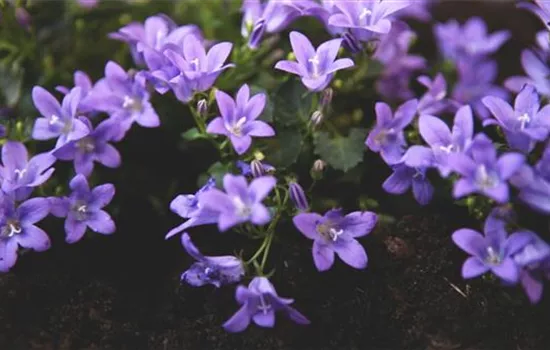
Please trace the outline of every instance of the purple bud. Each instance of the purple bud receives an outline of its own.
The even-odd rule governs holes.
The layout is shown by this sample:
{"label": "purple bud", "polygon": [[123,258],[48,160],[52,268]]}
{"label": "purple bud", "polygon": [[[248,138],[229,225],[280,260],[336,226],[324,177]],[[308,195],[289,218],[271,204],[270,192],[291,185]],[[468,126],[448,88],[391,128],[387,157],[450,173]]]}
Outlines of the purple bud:
{"label": "purple bud", "polygon": [[299,211],[307,211],[309,208],[309,204],[307,200],[307,198],[302,187],[296,182],[293,181],[289,183],[289,192],[291,200],[292,200],[296,207]]}
{"label": "purple bud", "polygon": [[317,172],[319,173],[324,171],[326,167],[326,162],[320,159],[317,159],[314,163],[312,169],[313,172]]}
{"label": "purple bud", "polygon": [[343,43],[344,47],[349,51],[354,54],[359,53],[362,49],[361,43],[353,36],[353,34],[347,32],[342,35]]}
{"label": "purple bud", "polygon": [[310,120],[311,122],[314,126],[318,126],[323,120],[323,116],[324,117],[322,112],[318,110],[316,110],[312,115]]}
{"label": "purple bud", "polygon": [[323,90],[320,104],[322,109],[330,105],[331,102],[333,97],[333,89],[329,87],[324,90]]}
{"label": "purple bud", "polygon": [[260,160],[255,159],[251,161],[250,165],[251,173],[254,178],[257,178],[262,176],[266,174],[265,173],[264,166]]}
{"label": "purple bud", "polygon": [[202,117],[206,117],[208,110],[208,104],[206,100],[204,99],[202,99],[198,101],[197,106],[197,110],[198,114]]}
{"label": "purple bud", "polygon": [[27,10],[22,7],[17,7],[15,10],[15,16],[17,21],[21,27],[28,31],[30,29],[31,17]]}
{"label": "purple bud", "polygon": [[4,125],[0,125],[0,138],[2,138],[6,136],[7,135],[7,131]]}
{"label": "purple bud", "polygon": [[265,32],[266,25],[265,23],[265,19],[261,18],[263,19],[260,19],[256,22],[250,35],[248,45],[250,49],[257,49],[259,46],[262,38]]}

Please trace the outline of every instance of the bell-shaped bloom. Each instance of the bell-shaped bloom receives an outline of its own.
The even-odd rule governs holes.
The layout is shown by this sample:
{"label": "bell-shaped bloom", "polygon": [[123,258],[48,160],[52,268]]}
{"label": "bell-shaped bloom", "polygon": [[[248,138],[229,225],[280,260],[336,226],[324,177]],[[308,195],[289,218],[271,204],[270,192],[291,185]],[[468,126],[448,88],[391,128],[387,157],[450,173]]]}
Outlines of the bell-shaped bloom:
{"label": "bell-shaped bloom", "polygon": [[150,95],[147,89],[144,79],[139,79],[126,73],[123,68],[113,61],[109,61],[105,67],[105,77],[97,82],[92,91],[86,99],[86,103],[94,105],[96,109],[107,113],[120,124],[120,132],[116,139],[117,141],[123,138],[134,122],[143,127],[156,127],[160,125],[160,120],[153,107],[149,101]]}
{"label": "bell-shaped bloom", "polygon": [[34,104],[43,117],[36,120],[32,131],[32,138],[36,140],[47,140],[57,138],[56,148],[70,141],[79,139],[87,135],[89,130],[83,122],[77,118],[77,109],[80,103],[82,91],[80,87],[75,87],[64,97],[61,106],[53,95],[43,88],[39,86],[35,86],[32,91],[32,96]]}
{"label": "bell-shaped bloom", "polygon": [[[103,121],[92,131],[85,137],[79,140],[70,142],[54,151],[53,154],[57,159],[64,160],[74,160],[74,168],[77,174],[82,174],[88,177],[92,172],[94,168],[94,161],[110,168],[116,168],[120,166],[121,162],[121,157],[117,149],[109,143],[117,138],[120,133],[120,127],[118,121],[111,119],[107,119]],[[92,124],[88,121],[91,130]]]}
{"label": "bell-shaped bloom", "polygon": [[23,143],[12,141],[7,141],[2,147],[2,165],[0,168],[0,178],[2,181],[2,191],[15,194],[15,200],[22,200],[28,197],[34,188],[41,185],[49,179],[55,170],[51,167],[56,160],[54,156],[49,153],[41,153],[29,159],[27,151]]}
{"label": "bell-shaped bloom", "polygon": [[507,182],[516,172],[518,172],[525,162],[525,158],[522,154],[510,152],[505,154],[498,158],[496,150],[493,144],[489,138],[483,134],[478,134],[474,139],[470,148],[469,152],[471,156],[461,153],[452,154],[449,158],[448,163],[452,170],[461,175],[461,178],[454,183],[453,195],[456,199],[474,193],[480,193],[494,200],[499,203],[504,203],[508,201],[509,197],[509,190]]}
{"label": "bell-shaped bloom", "polygon": [[376,118],[376,124],[366,139],[366,145],[371,151],[379,153],[383,159],[389,166],[400,162],[403,155],[406,142],[403,130],[412,122],[417,110],[418,101],[415,99],[406,102],[399,107],[393,115],[389,105],[383,102],[377,102],[375,106]]}
{"label": "bell-shaped bloom", "polygon": [[547,140],[550,130],[550,104],[540,109],[539,97],[533,85],[526,85],[517,96],[515,100],[514,107],[510,106],[507,102],[497,97],[492,96],[488,96],[482,99],[483,103],[491,112],[495,119],[486,119],[483,124],[485,125],[498,125],[502,128],[508,143],[511,147],[526,153],[531,152],[535,145],[535,142]]}
{"label": "bell-shaped bloom", "polygon": [[417,78],[418,82],[428,89],[423,96],[419,99],[418,110],[419,115],[427,114],[428,115],[437,115],[442,112],[449,110],[453,110],[459,106],[457,102],[446,99],[447,93],[447,83],[442,73],[438,73],[432,81],[428,76],[421,76]]}
{"label": "bell-shaped bloom", "polygon": [[67,243],[74,243],[80,240],[84,235],[88,226],[93,231],[104,235],[108,235],[114,233],[116,229],[114,222],[108,213],[102,209],[110,203],[115,193],[115,187],[111,184],[103,184],[90,189],[85,176],[81,174],[77,174],[70,182],[69,186],[72,192],[69,196],[60,198],[54,197],[49,198],[52,215],[66,219],[64,224]]}
{"label": "bell-shaped bloom", "polygon": [[269,211],[262,202],[276,185],[276,179],[271,176],[265,176],[253,179],[249,186],[245,177],[226,174],[223,179],[224,192],[215,188],[213,188],[198,195],[199,202],[205,208],[219,213],[218,224],[218,228],[222,233],[235,225],[249,221],[256,225],[266,225],[271,219],[271,215]]}
{"label": "bell-shaped bloom", "polygon": [[14,200],[12,196],[4,195],[1,200],[0,207],[1,211],[0,218],[0,272],[6,272],[15,265],[17,258],[17,251],[19,246],[41,252],[48,249],[51,244],[47,233],[35,225],[49,214],[49,201],[45,198],[33,198],[23,202],[16,207]]}
{"label": "bell-shaped bloom", "polygon": [[403,163],[400,163],[393,166],[393,173],[384,182],[382,186],[385,191],[392,194],[403,194],[409,190],[412,186],[413,195],[416,201],[421,205],[427,205],[431,200],[433,196],[434,188],[426,176],[426,167],[410,167]]}
{"label": "bell-shaped bloom", "polygon": [[451,20],[444,24],[435,24],[434,29],[435,35],[439,46],[445,58],[455,61],[464,60],[476,60],[492,54],[498,50],[510,37],[509,31],[503,30],[489,34],[485,22],[480,17],[472,17],[462,26],[455,20]]}
{"label": "bell-shaped bloom", "polygon": [[547,144],[547,146],[541,157],[534,167],[527,164],[524,164],[520,169],[510,180],[511,183],[520,190],[518,197],[533,209],[539,212],[546,213],[550,213],[550,148]]}
{"label": "bell-shaped bloom", "polygon": [[316,213],[300,213],[293,218],[293,222],[297,229],[305,236],[313,241],[313,251],[312,249],[314,264],[319,271],[325,271],[331,268],[334,262],[334,256],[336,252],[340,259],[348,265],[357,269],[363,269],[367,267],[368,258],[365,250],[355,238],[364,236],[371,232],[377,222],[377,214],[368,211],[360,212],[353,212],[344,216],[340,209],[334,209],[327,212],[322,216]]}
{"label": "bell-shaped bloom", "polygon": [[420,134],[429,147],[417,145],[410,147],[403,157],[404,162],[411,167],[427,167],[436,166],[442,177],[446,177],[450,174],[451,170],[448,164],[450,155],[456,153],[462,153],[468,150],[472,140],[474,129],[474,125],[472,112],[470,106],[463,106],[456,113],[452,130],[440,118],[429,115],[420,115],[418,124]]}
{"label": "bell-shaped bloom", "polygon": [[225,135],[229,138],[234,149],[239,155],[244,153],[250,148],[252,141],[252,137],[270,137],[276,134],[273,128],[266,123],[257,119],[265,108],[266,102],[266,98],[265,94],[261,93],[251,96],[249,86],[245,84],[238,91],[235,100],[222,91],[218,90],[215,93],[217,105],[221,115],[212,120],[207,127],[207,132],[213,134]]}
{"label": "bell-shaped bloom", "polygon": [[[165,56],[178,68],[180,74],[171,80],[171,83],[177,85],[180,79],[184,80],[190,90],[200,92],[210,89],[219,75],[226,69],[235,65],[233,64],[225,64],[233,45],[229,42],[224,42],[213,45],[206,53],[204,45],[195,35],[188,35],[183,38],[182,48],[169,48],[164,51]],[[187,102],[191,97],[185,98],[182,102]]]}
{"label": "bell-shaped bloom", "polygon": [[462,274],[463,278],[473,278],[481,275],[487,272],[491,271],[501,279],[508,283],[518,283],[520,271],[512,256],[523,248],[529,243],[531,236],[527,232],[523,231],[516,232],[509,236],[501,226],[493,227],[493,221],[488,221],[485,222],[484,235],[474,230],[463,228],[454,232],[452,236],[453,242],[460,248],[467,253],[471,255],[464,263],[462,267]]}
{"label": "bell-shaped bloom", "polygon": [[[80,88],[80,101],[77,108],[77,113],[87,113],[94,112],[95,110],[93,105],[86,104],[86,98],[93,88],[93,83],[89,76],[84,72],[78,70],[74,72],[73,77],[74,87]],[[73,90],[63,86],[56,86],[56,90],[61,93],[65,95],[69,94]]]}
{"label": "bell-shaped bloom", "polygon": [[219,212],[207,209],[199,202],[198,198],[200,194],[214,188],[216,183],[214,178],[211,178],[194,194],[179,195],[170,202],[170,209],[181,217],[188,220],[185,222],[172,229],[166,234],[165,239],[168,239],[179,233],[192,227],[208,224],[213,224],[218,222]]}
{"label": "bell-shaped bloom", "polygon": [[391,16],[397,12],[411,5],[409,1],[389,1],[367,0],[358,0],[354,1],[339,1],[333,3],[341,11],[332,15],[328,20],[329,25],[336,27],[348,29],[354,37],[361,41],[367,41],[373,38],[374,35],[388,33],[392,25]]}
{"label": "bell-shaped bloom", "polygon": [[299,324],[310,324],[309,320],[294,308],[290,306],[295,300],[278,296],[274,287],[266,277],[255,277],[247,287],[240,285],[237,287],[235,297],[241,307],[230,319],[225,322],[223,326],[226,331],[231,332],[240,332],[246,329],[252,320],[257,325],[261,327],[272,328],[275,323],[275,312],[281,312],[287,315],[290,319]]}
{"label": "bell-shaped bloom", "polygon": [[299,32],[294,31],[290,33],[290,42],[297,61],[291,61],[285,60],[277,62],[275,69],[282,70],[300,76],[303,84],[311,91],[320,91],[326,88],[332,79],[335,72],[339,70],[351,67],[355,64],[348,58],[336,59],[340,47],[343,39],[333,39],[321,44],[316,50],[307,37]]}
{"label": "bell-shaped bloom", "polygon": [[183,246],[187,253],[197,261],[192,266],[181,275],[181,281],[195,287],[203,286],[207,284],[211,284],[218,288],[224,285],[239,282],[245,273],[243,263],[240,259],[234,256],[204,256],[192,242],[190,237],[187,233],[183,233],[181,240]]}

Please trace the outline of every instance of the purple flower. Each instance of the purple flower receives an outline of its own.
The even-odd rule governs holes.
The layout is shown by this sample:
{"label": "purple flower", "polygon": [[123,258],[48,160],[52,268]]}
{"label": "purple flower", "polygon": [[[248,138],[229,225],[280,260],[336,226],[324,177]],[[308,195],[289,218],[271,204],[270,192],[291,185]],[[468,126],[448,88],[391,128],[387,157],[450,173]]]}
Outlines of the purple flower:
{"label": "purple flower", "polygon": [[276,179],[271,176],[265,176],[255,179],[248,185],[245,177],[226,174],[223,179],[224,192],[214,188],[199,194],[199,201],[204,208],[214,211],[219,212],[218,224],[218,228],[222,233],[235,225],[249,221],[256,225],[265,225],[272,219],[269,210],[261,203],[274,187],[276,183]]}
{"label": "purple flower", "polygon": [[[98,124],[96,129],[92,131],[85,137],[79,140],[70,142],[54,151],[53,154],[57,159],[64,160],[73,160],[76,173],[88,176],[91,174],[94,168],[94,161],[110,168],[116,168],[120,166],[121,162],[121,158],[119,153],[116,148],[109,143],[118,137],[120,133],[119,125],[117,121],[111,119],[107,119]],[[93,127],[88,121],[90,129]]]}
{"label": "purple flower", "polygon": [[303,84],[311,91],[321,91],[327,87],[336,71],[347,68],[352,67],[354,64],[352,60],[348,58],[336,59],[340,47],[343,39],[336,39],[330,40],[322,44],[316,49],[312,45],[308,38],[299,32],[294,31],[290,33],[290,40],[297,62],[284,60],[276,63],[275,68],[281,70],[300,76]]}
{"label": "purple flower", "polygon": [[[254,160],[249,164],[245,162],[238,160],[235,165],[240,169],[242,175],[247,176],[258,177],[275,172],[276,168],[271,165],[258,160]],[[253,171],[253,168],[257,169]]]}
{"label": "purple flower", "polygon": [[548,136],[550,129],[550,106],[546,106],[539,110],[540,106],[538,94],[532,85],[526,85],[517,96],[513,108],[505,101],[497,97],[491,96],[484,97],[482,101],[497,120],[487,119],[483,122],[484,126],[497,124],[502,127],[509,145],[514,148],[526,153],[531,152],[535,145],[535,141],[544,141]]}
{"label": "purple flower", "polygon": [[499,203],[504,203],[508,201],[509,195],[508,185],[506,181],[511,177],[521,168],[525,161],[525,157],[521,154],[512,152],[506,153],[497,159],[497,153],[495,148],[490,139],[483,134],[478,134],[474,139],[470,148],[471,157],[463,153],[458,153],[452,154],[449,158],[448,163],[451,168],[462,176],[454,185],[453,194],[454,198],[460,198],[475,192],[483,194]]}
{"label": "purple flower", "polygon": [[448,163],[450,155],[456,153],[463,153],[467,151],[472,141],[474,126],[472,112],[470,106],[463,106],[456,113],[452,130],[438,117],[427,115],[420,116],[418,125],[420,134],[429,147],[416,145],[409,148],[403,157],[404,162],[411,167],[428,167],[433,166],[437,167],[442,177],[446,177],[450,174],[451,170]]}
{"label": "purple flower", "polygon": [[520,277],[519,278],[523,288],[529,299],[532,303],[536,303],[541,300],[543,289],[543,279],[550,279],[550,246],[545,242],[534,232],[526,231],[531,237],[530,241],[523,248],[513,255],[513,259],[516,265],[521,267]]}
{"label": "purple flower", "polygon": [[77,118],[77,111],[81,98],[81,87],[74,87],[63,99],[61,106],[56,98],[43,88],[39,86],[35,86],[32,91],[33,102],[43,117],[39,118],[35,121],[32,133],[32,138],[36,140],[47,140],[57,138],[56,148],[70,141],[79,139],[87,135],[89,130],[85,124]]}
{"label": "purple flower", "polygon": [[511,256],[520,251],[529,241],[531,236],[524,231],[520,231],[508,236],[505,230],[501,226],[493,227],[492,222],[488,220],[485,224],[485,236],[474,230],[463,228],[454,232],[452,236],[453,242],[460,248],[467,253],[471,255],[464,263],[462,267],[462,275],[465,279],[479,276],[490,271],[509,284],[518,282],[519,276],[519,269]]}
{"label": "purple flower", "polygon": [[534,3],[526,2],[519,2],[516,7],[526,9],[530,11],[534,14],[539,17],[539,18],[543,23],[546,27],[546,28],[550,30],[550,5],[547,1],[539,0],[533,0]]}
{"label": "purple flower", "polygon": [[233,332],[240,332],[247,328],[251,321],[261,327],[273,328],[275,322],[275,312],[280,311],[284,312],[290,319],[299,324],[310,324],[309,320],[303,315],[289,305],[295,302],[291,299],[279,297],[274,287],[266,277],[255,277],[250,283],[247,288],[241,285],[237,286],[235,298],[242,306],[230,319],[225,322],[223,326],[226,331]]}
{"label": "purple flower", "polygon": [[447,58],[456,61],[467,59],[470,60],[476,60],[485,56],[492,54],[498,50],[503,43],[509,39],[510,35],[509,31],[502,30],[489,35],[487,29],[485,22],[479,17],[472,17],[461,27],[459,23],[455,20],[451,20],[444,24],[435,24],[434,29],[435,35],[442,53]]}
{"label": "purple flower", "polygon": [[543,213],[550,213],[550,148],[548,144],[541,158],[534,167],[524,164],[520,170],[509,180],[513,185],[520,189],[519,198],[533,209]]}
{"label": "purple flower", "polygon": [[39,186],[48,180],[54,171],[51,167],[55,161],[55,157],[49,153],[43,153],[36,155],[28,160],[28,153],[23,143],[12,141],[7,141],[2,148],[2,165],[0,168],[0,178],[2,181],[2,191],[9,193],[15,191],[15,200],[22,200],[27,198],[35,187]]}
{"label": "purple flower", "polygon": [[309,209],[309,204],[307,198],[303,189],[297,182],[293,181],[292,180],[289,184],[289,195],[296,208],[300,211],[308,211]]}
{"label": "purple flower", "polygon": [[371,39],[377,34],[386,34],[391,30],[392,23],[388,17],[400,10],[410,6],[410,2],[402,1],[397,2],[393,1],[363,0],[357,0],[355,1],[345,1],[335,2],[334,4],[341,12],[333,14],[328,20],[328,24],[335,27],[345,28],[349,30],[354,37],[361,41],[367,41]]}
{"label": "purple flower", "polygon": [[107,113],[120,124],[120,130],[119,135],[115,138],[117,141],[123,138],[125,134],[135,122],[142,127],[156,127],[160,125],[160,121],[158,116],[149,101],[150,95],[147,90],[144,79],[138,79],[129,75],[115,62],[110,61],[106,64],[105,71],[105,78],[101,79],[94,87],[93,91],[87,97],[86,102],[95,106],[96,109]]}
{"label": "purple flower", "polygon": [[263,121],[256,120],[262,112],[266,103],[266,96],[263,92],[250,97],[250,89],[246,83],[238,90],[235,101],[223,91],[217,90],[215,93],[217,105],[221,115],[212,120],[207,127],[207,132],[213,134],[218,134],[228,136],[235,150],[239,155],[244,153],[250,148],[252,141],[252,137],[269,137],[275,134],[273,128]]}
{"label": "purple flower", "polygon": [[181,217],[189,220],[171,230],[166,234],[165,239],[168,239],[181,232],[191,227],[208,224],[213,224],[218,222],[219,212],[205,208],[199,200],[199,195],[215,187],[216,183],[214,178],[210,178],[203,187],[202,187],[194,194],[178,195],[170,204],[170,209]]}
{"label": "purple flower", "polygon": [[421,76],[417,78],[417,81],[428,89],[424,95],[420,99],[418,105],[418,113],[421,114],[436,115],[447,110],[456,108],[458,104],[445,98],[447,94],[447,84],[442,73],[438,73],[432,81],[428,76]]}
{"label": "purple flower", "polygon": [[[90,78],[85,72],[81,71],[75,71],[73,75],[74,86],[80,88],[80,100],[77,108],[77,112],[85,113],[90,112],[94,110],[94,106],[83,103],[88,95],[93,89],[93,84]],[[55,89],[65,95],[70,94],[68,93],[72,90],[64,86],[57,86]]]}
{"label": "purple flower", "polygon": [[300,213],[293,218],[294,225],[306,237],[313,240],[313,258],[316,268],[320,271],[326,271],[333,265],[335,253],[348,265],[357,269],[363,269],[367,267],[368,258],[364,249],[361,245],[355,238],[364,236],[371,232],[377,222],[377,215],[371,212],[366,211],[362,212],[353,212],[344,216],[340,209],[334,209],[327,212],[322,216],[316,213]]}
{"label": "purple flower", "polygon": [[385,191],[392,194],[403,194],[409,190],[412,186],[413,195],[416,201],[421,205],[426,205],[432,200],[434,189],[426,176],[426,167],[410,167],[403,163],[393,165],[393,174],[385,180],[382,186]]}
{"label": "purple flower", "polygon": [[376,116],[376,125],[369,134],[366,140],[366,145],[371,151],[379,153],[386,163],[390,165],[400,162],[403,154],[406,143],[403,131],[412,121],[416,113],[418,101],[414,99],[406,102],[399,107],[393,116],[389,105],[383,102],[377,102],[375,106]]}
{"label": "purple flower", "polygon": [[[180,74],[170,81],[173,85],[173,89],[178,90],[185,89],[185,91],[205,91],[211,88],[215,81],[222,71],[230,67],[234,67],[234,64],[224,64],[232,49],[232,44],[228,42],[219,43],[211,47],[207,53],[203,45],[195,35],[188,35],[183,38],[182,50],[178,47],[176,52],[174,49],[168,49],[163,52],[166,56],[178,69]],[[184,102],[188,102],[192,97],[190,93],[175,92],[178,98]]]}
{"label": "purple flower", "polygon": [[218,288],[222,285],[239,282],[245,273],[242,261],[234,256],[206,256],[202,255],[196,246],[192,242],[190,237],[187,233],[183,233],[181,240],[183,246],[187,253],[197,261],[187,270],[181,276],[181,280],[192,286],[199,287],[207,284],[211,284]]}
{"label": "purple flower", "polygon": [[114,222],[108,213],[102,209],[110,203],[115,193],[115,187],[111,184],[106,184],[100,185],[90,190],[86,177],[81,174],[77,174],[71,181],[69,185],[72,192],[68,197],[59,198],[53,197],[49,198],[52,216],[66,218],[65,223],[66,243],[74,243],[78,241],[82,238],[88,226],[94,232],[106,235],[114,233],[116,229]]}
{"label": "purple flower", "polygon": [[0,211],[0,272],[6,272],[16,264],[18,246],[39,251],[47,250],[50,246],[50,240],[47,234],[35,224],[48,215],[49,209],[49,204],[47,198],[33,198],[21,203],[16,209],[13,197],[5,195],[3,196]]}

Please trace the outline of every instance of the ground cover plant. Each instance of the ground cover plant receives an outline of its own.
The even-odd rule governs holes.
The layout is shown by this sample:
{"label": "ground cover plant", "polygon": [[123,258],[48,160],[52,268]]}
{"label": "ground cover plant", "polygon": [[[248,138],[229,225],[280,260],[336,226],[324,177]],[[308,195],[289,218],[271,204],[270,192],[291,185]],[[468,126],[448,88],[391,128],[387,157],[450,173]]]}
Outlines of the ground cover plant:
{"label": "ground cover plant", "polygon": [[[544,283],[550,276],[550,251],[547,216],[550,211],[550,116],[548,72],[550,6],[544,1],[476,4],[466,11],[457,3],[459,19],[437,15],[454,4],[401,0],[315,1],[311,0],[139,2],[114,1],[1,1],[0,33],[2,114],[0,183],[0,270],[2,343],[9,348],[329,348],[370,346],[374,348],[544,348],[548,337],[537,317],[544,317]],[[492,25],[491,11],[500,11],[527,24],[518,28]],[[326,336],[306,341],[300,334],[326,332]],[[482,337],[489,328],[504,334],[499,339]],[[509,325],[487,325],[506,316]]]}

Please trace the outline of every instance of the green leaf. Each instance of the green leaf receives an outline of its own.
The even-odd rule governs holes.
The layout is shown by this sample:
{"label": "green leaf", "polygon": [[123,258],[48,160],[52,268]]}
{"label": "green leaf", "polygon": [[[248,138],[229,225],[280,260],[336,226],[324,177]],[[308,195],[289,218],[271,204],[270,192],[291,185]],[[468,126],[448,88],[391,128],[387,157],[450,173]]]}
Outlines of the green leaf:
{"label": "green leaf", "polygon": [[274,105],[272,100],[268,94],[267,94],[266,90],[258,86],[254,85],[250,87],[250,96],[252,96],[259,93],[264,93],[266,96],[266,103],[265,107],[263,111],[258,118],[260,120],[267,122],[271,122],[273,121],[273,117]]}
{"label": "green leaf", "polygon": [[7,106],[12,107],[16,105],[21,95],[21,89],[23,78],[23,69],[17,64],[6,64],[4,63],[0,65],[0,91],[4,98]]}
{"label": "green leaf", "polygon": [[312,95],[303,85],[299,80],[291,79],[281,85],[274,95],[273,98],[273,117],[276,122],[286,126],[294,125],[306,122],[308,121],[312,102]]}
{"label": "green leaf", "polygon": [[209,177],[214,177],[215,180],[218,187],[221,187],[223,183],[223,178],[225,174],[232,172],[232,166],[230,163],[224,164],[220,162],[216,162],[209,167],[206,174],[201,175],[198,180],[198,185],[201,186],[205,183]]}
{"label": "green leaf", "polygon": [[271,151],[267,157],[268,162],[279,168],[285,168],[295,163],[300,153],[303,142],[302,135],[298,129],[283,129],[278,131],[276,137],[273,139],[268,141]]}
{"label": "green leaf", "polygon": [[330,133],[321,131],[316,134],[314,139],[315,151],[320,157],[334,168],[339,170],[346,171],[354,167],[362,161],[365,146],[364,143],[367,133],[365,129],[356,128],[352,128],[347,137],[341,136],[330,138]]}
{"label": "green leaf", "polygon": [[200,133],[200,131],[195,127],[194,127],[190,129],[181,134],[182,138],[187,141],[191,141],[199,139],[203,139],[207,137],[206,136]]}

